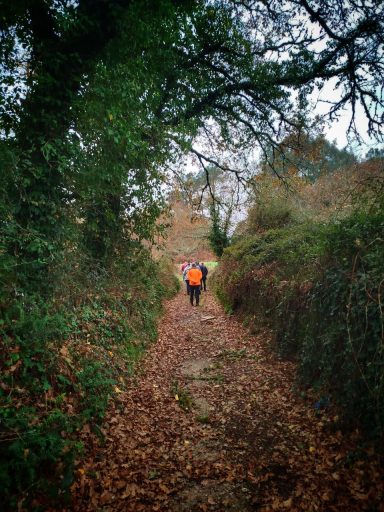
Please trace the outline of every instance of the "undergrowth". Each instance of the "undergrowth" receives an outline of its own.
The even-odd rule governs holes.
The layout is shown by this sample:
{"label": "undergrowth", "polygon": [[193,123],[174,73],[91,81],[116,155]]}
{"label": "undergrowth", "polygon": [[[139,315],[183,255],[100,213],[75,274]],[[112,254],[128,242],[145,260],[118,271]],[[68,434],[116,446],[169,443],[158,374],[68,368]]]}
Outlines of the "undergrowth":
{"label": "undergrowth", "polygon": [[1,494],[0,509],[5,510],[45,510],[49,504],[58,500],[63,504],[68,497],[73,477],[73,462],[83,449],[78,433],[85,424],[97,432],[103,420],[109,399],[124,388],[125,380],[132,375],[134,367],[148,344],[156,338],[156,320],[161,310],[162,300],[175,292],[178,286],[170,263],[165,261],[155,263],[144,250],[132,257],[125,257],[107,272],[85,266],[62,271],[62,281],[54,299],[48,302],[34,295],[10,298],[1,320],[0,439],[0,480]]}
{"label": "undergrowth", "polygon": [[[248,220],[247,229],[235,244],[226,249],[215,278],[216,293],[227,311],[239,313],[247,325],[256,330],[262,326],[268,326],[273,334],[273,347],[281,357],[295,358],[298,363],[298,381],[302,386],[314,388],[315,392],[340,408],[345,427],[362,429],[369,438],[382,439],[384,423],[384,384],[383,295],[384,227],[383,192],[376,179],[371,182],[365,181],[364,187],[352,201],[344,215],[312,216],[297,212],[295,222],[291,221],[296,215],[284,216],[288,206],[282,203],[282,215],[278,214],[275,200],[271,223],[266,221],[267,209],[262,216],[256,209]],[[278,227],[270,228],[276,218],[280,219]]]}

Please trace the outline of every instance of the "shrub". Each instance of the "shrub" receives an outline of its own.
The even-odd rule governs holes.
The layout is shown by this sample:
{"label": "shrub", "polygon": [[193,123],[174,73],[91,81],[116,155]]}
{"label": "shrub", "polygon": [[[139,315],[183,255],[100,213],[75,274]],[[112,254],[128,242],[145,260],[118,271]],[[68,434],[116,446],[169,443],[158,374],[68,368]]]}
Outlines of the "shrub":
{"label": "shrub", "polygon": [[[261,233],[267,230],[280,228],[291,225],[297,221],[300,216],[298,205],[298,195],[293,193],[293,188],[289,188],[287,183],[275,176],[268,174],[260,174],[255,179],[255,188],[254,192],[253,203],[248,212],[248,216],[245,225],[245,231],[249,234]],[[291,185],[299,189],[303,187],[305,181],[295,178]]]}
{"label": "shrub", "polygon": [[216,276],[216,291],[227,311],[240,313],[251,326],[269,325],[274,335],[274,346],[281,355],[298,357],[299,379],[303,385],[312,386],[333,399],[342,409],[345,420],[351,424],[363,426],[369,436],[382,435],[384,418],[384,368],[382,295],[383,278],[382,263],[384,259],[384,213],[380,209],[355,207],[355,211],[345,218],[324,223],[308,222],[271,230],[245,238],[225,251]]}
{"label": "shrub", "polygon": [[321,267],[322,271],[315,283],[309,297],[309,311],[301,354],[300,377],[303,382],[310,382],[328,390],[343,408],[347,420],[353,423],[359,421],[372,434],[382,433],[384,418],[384,378],[383,317],[381,298],[381,290],[383,282],[384,241],[382,237],[384,230],[384,213],[370,215],[357,212],[341,222],[329,227],[324,244],[324,254]]}
{"label": "shrub", "polygon": [[163,298],[174,293],[178,285],[169,261],[155,263],[146,251],[141,249],[118,258],[109,270],[88,264],[71,266],[71,259],[63,260],[61,269],[56,269],[61,280],[55,296],[48,303],[36,296],[15,296],[7,305],[0,322],[1,337],[0,420],[0,464],[1,508],[6,510],[48,508],[49,500],[64,499],[72,482],[73,461],[82,447],[77,438],[78,429],[86,422],[94,429],[102,422],[109,399],[116,392],[116,385],[123,387],[125,378],[131,375],[135,364],[141,356],[149,342],[156,338],[156,321],[161,310]]}

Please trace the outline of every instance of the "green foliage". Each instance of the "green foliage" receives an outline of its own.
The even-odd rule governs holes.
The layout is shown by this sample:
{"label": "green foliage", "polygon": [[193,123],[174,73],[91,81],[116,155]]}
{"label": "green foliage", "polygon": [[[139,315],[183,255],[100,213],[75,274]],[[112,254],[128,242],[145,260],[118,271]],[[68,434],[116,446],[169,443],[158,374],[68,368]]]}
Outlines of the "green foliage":
{"label": "green foliage", "polygon": [[249,223],[254,226],[255,230],[265,230],[279,228],[292,223],[293,219],[293,212],[289,204],[282,204],[272,199],[266,206],[259,204],[250,211],[248,219]]}
{"label": "green foliage", "polygon": [[7,309],[1,323],[2,339],[1,347],[3,355],[0,397],[0,479],[2,487],[2,499],[5,507],[16,508],[17,500],[21,497],[27,500],[27,489],[33,486],[36,490],[57,494],[69,490],[56,483],[52,486],[53,477],[60,481],[62,475],[58,467],[62,464],[71,465],[76,449],[76,442],[62,437],[62,432],[71,432],[74,426],[58,403],[51,398],[58,371],[58,356],[57,351],[64,336],[68,333],[65,316],[60,312],[52,312],[47,304],[36,298],[30,298],[13,302],[12,306]]}
{"label": "green foliage", "polygon": [[106,273],[79,267],[67,270],[60,292],[49,302],[35,297],[23,296],[8,304],[0,322],[1,330],[2,376],[0,381],[0,483],[2,490],[2,504],[5,509],[16,509],[19,501],[23,499],[23,507],[28,508],[36,496],[43,496],[42,507],[51,499],[64,499],[72,482],[73,462],[81,447],[77,440],[77,432],[85,422],[95,429],[102,421],[109,400],[132,373],[145,348],[156,336],[156,321],[161,310],[162,299],[176,291],[177,283],[171,263],[165,260],[155,263],[146,251],[141,250],[115,262],[113,269]]}
{"label": "green foliage", "polygon": [[46,413],[45,417],[37,422],[40,414],[33,408],[22,408],[13,410],[9,408],[7,414],[2,413],[2,423],[7,430],[7,437],[2,436],[1,450],[0,479],[2,486],[2,494],[0,502],[5,509],[17,509],[17,503],[22,499],[25,507],[30,503],[29,495],[42,493],[54,499],[67,495],[72,481],[71,471],[75,454],[79,451],[80,445],[64,437],[63,430],[68,435],[73,429],[65,414],[61,411],[54,409]]}
{"label": "green foliage", "polygon": [[225,350],[219,354],[220,358],[222,358],[230,360],[234,360],[241,359],[247,357],[246,350],[247,349],[242,349],[238,350]]}
{"label": "green foliage", "polygon": [[193,406],[193,399],[188,389],[180,384],[178,381],[174,381],[171,386],[171,393],[180,406],[184,411],[190,411]]}
{"label": "green foliage", "polygon": [[381,291],[383,279],[384,243],[382,235],[384,231],[384,211],[373,207],[381,198],[377,197],[373,205],[372,201],[355,205],[355,211],[344,218],[321,224],[311,221],[266,231],[258,235],[248,236],[225,250],[215,280],[217,293],[228,312],[238,311],[252,328],[268,324],[274,335],[273,345],[280,355],[298,358],[298,378],[303,385],[315,387],[322,395],[330,396],[341,408],[346,422],[353,426],[362,426],[369,436],[382,436],[384,421],[384,394],[383,309]]}
{"label": "green foliage", "polygon": [[213,202],[210,208],[211,224],[211,228],[208,237],[211,247],[215,255],[219,257],[223,254],[224,249],[229,245],[229,239],[228,230],[222,221],[220,217],[218,205]]}
{"label": "green foliage", "polygon": [[104,362],[97,361],[80,361],[81,370],[76,373],[76,384],[75,389],[81,398],[82,404],[82,409],[81,413],[83,420],[98,423],[103,419],[109,397],[116,382],[112,377],[112,373],[111,369],[106,367]]}
{"label": "green foliage", "polygon": [[352,422],[358,421],[369,431],[374,434],[382,434],[384,425],[384,385],[383,314],[380,289],[382,285],[383,275],[384,243],[382,236],[384,229],[384,217],[382,213],[374,215],[363,213],[356,213],[339,224],[329,227],[325,244],[323,266],[323,272],[315,283],[308,299],[311,322],[307,325],[302,347],[302,356],[300,374],[303,381],[310,380],[320,387],[327,389],[344,409],[346,419]]}
{"label": "green foliage", "polygon": [[211,271],[215,271],[213,270],[217,267],[218,263],[217,261],[207,261],[203,263],[206,264],[204,265],[208,267],[207,268]]}
{"label": "green foliage", "polygon": [[[320,248],[317,243],[321,227],[308,223],[299,225],[267,231],[263,234],[244,237],[242,241],[226,249],[221,262],[215,275],[216,290],[227,311],[232,312],[240,309],[243,314],[253,316],[260,308],[267,317],[274,314],[274,306],[281,303],[285,294],[288,301],[291,296],[291,288],[296,286],[295,277],[299,275],[302,280],[310,279],[316,264]],[[287,319],[282,313],[281,319],[284,323]]]}
{"label": "green foliage", "polygon": [[166,257],[162,256],[157,262],[158,273],[158,277],[162,286],[162,293],[164,293],[165,297],[169,298],[179,291],[180,287],[180,283],[177,277],[175,279],[174,270],[174,266],[172,261]]}
{"label": "green foliage", "polygon": [[302,185],[301,180],[294,179],[289,182],[285,182],[278,178],[267,173],[263,173],[258,175],[254,178],[247,218],[239,224],[232,237],[234,242],[239,239],[242,239],[244,235],[253,235],[262,233],[268,230],[281,228],[295,224],[299,221],[305,220],[305,217],[298,207],[297,195],[294,191],[294,187]]}
{"label": "green foliage", "polygon": [[202,413],[196,416],[196,421],[202,424],[209,424],[211,421],[208,413]]}

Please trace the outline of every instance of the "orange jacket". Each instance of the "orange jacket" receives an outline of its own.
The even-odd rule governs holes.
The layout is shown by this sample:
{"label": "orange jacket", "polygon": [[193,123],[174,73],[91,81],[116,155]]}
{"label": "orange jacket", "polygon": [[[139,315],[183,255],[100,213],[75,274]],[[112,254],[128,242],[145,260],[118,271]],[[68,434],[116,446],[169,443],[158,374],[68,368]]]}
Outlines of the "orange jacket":
{"label": "orange jacket", "polygon": [[189,280],[189,285],[192,286],[200,285],[201,283],[202,277],[202,273],[200,269],[196,267],[197,268],[193,267],[188,271],[187,279]]}

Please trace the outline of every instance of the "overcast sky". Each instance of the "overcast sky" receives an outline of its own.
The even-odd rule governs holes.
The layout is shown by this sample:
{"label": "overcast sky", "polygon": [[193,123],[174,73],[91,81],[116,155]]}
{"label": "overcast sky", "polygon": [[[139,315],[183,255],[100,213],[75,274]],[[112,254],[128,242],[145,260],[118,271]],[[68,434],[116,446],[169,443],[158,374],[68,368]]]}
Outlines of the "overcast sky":
{"label": "overcast sky", "polygon": [[[327,139],[332,142],[335,141],[340,150],[348,145],[358,156],[364,156],[370,148],[382,146],[374,139],[368,136],[368,125],[367,120],[361,105],[357,103],[355,121],[359,134],[362,139],[362,144],[358,144],[353,138],[347,136],[348,129],[351,119],[352,107],[350,106],[339,113],[338,118],[329,123],[324,126],[324,133]],[[312,99],[316,105],[314,112],[324,116],[329,111],[330,107],[329,101],[336,101],[341,94],[335,88],[335,80],[327,82],[321,92],[313,93]]]}

